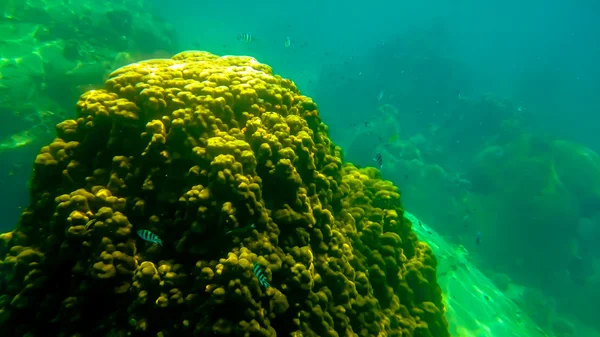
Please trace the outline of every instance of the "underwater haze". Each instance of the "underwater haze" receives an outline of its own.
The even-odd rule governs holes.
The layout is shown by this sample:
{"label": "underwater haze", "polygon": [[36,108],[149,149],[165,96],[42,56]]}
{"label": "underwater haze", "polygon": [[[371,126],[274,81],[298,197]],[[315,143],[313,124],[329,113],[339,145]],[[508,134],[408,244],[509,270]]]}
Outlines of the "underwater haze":
{"label": "underwater haze", "polygon": [[389,1],[351,2],[110,0],[101,5],[89,0],[11,0],[0,5],[0,182],[4,190],[0,243],[0,331],[14,337],[44,333],[101,336],[243,336],[331,336],[600,337],[600,113],[600,4],[593,1]]}
{"label": "underwater haze", "polygon": [[[600,7],[596,2],[584,1],[520,1],[486,2],[476,1],[368,2],[313,2],[205,3],[171,2],[167,8],[161,3],[161,14],[180,33],[182,46],[221,53],[252,55],[272,65],[277,73],[294,79],[303,93],[314,97],[334,141],[343,147],[346,160],[363,165],[376,165],[372,158],[380,152],[385,160],[382,175],[400,186],[405,207],[428,222],[450,242],[467,247],[480,267],[506,291],[520,290],[516,299],[548,331],[558,335],[590,335],[574,327],[578,324],[599,327],[596,319],[600,310],[600,251],[596,248],[600,235],[600,140],[597,136],[600,78]],[[235,39],[241,33],[251,34],[254,39],[249,43]],[[180,16],[183,7],[194,15]],[[284,44],[287,36],[292,42],[288,48]]]}
{"label": "underwater haze", "polygon": [[[369,54],[400,37],[408,35],[437,49],[438,55],[425,56],[449,58],[461,66],[437,78],[446,82],[447,89],[470,96],[491,93],[500,97],[509,97],[518,105],[527,106],[528,113],[535,115],[536,126],[558,137],[581,142],[597,151],[600,147],[591,118],[600,106],[595,90],[598,86],[598,66],[599,46],[598,4],[592,1],[511,1],[484,3],[477,1],[438,1],[404,2],[376,1],[368,3],[340,3],[312,1],[293,3],[282,1],[247,4],[240,2],[181,2],[159,3],[161,15],[176,27],[183,46],[208,46],[220,53],[251,53],[260,59],[266,59],[283,75],[294,74],[306,93],[318,95],[314,87],[320,69],[330,66],[354,65],[346,76],[360,82],[360,74],[369,75],[369,66],[380,60],[369,59]],[[245,32],[251,33],[257,40],[250,44],[236,44],[235,36]],[[410,55],[411,45],[405,41],[386,53]],[[344,79],[328,78],[330,87],[342,84]],[[282,49],[286,36],[290,36],[293,45],[288,49]],[[371,97],[377,97],[377,84],[373,83]],[[401,64],[385,64],[380,67],[407,67]],[[184,8],[192,14],[182,17],[180,11]],[[381,83],[390,79],[380,78]]]}

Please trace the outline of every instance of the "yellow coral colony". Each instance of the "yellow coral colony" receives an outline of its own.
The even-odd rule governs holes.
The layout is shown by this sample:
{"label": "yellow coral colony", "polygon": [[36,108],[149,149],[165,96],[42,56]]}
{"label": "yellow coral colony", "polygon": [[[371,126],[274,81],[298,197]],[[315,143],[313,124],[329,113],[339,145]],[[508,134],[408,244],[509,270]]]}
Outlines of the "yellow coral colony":
{"label": "yellow coral colony", "polygon": [[[11,336],[389,336],[449,337],[441,292],[435,274],[436,260],[428,246],[418,241],[403,213],[397,188],[380,178],[377,169],[358,169],[342,162],[340,152],[330,141],[315,104],[299,92],[292,81],[273,75],[271,68],[249,57],[217,56],[203,52],[184,52],[169,59],[151,60],[126,66],[112,73],[103,89],[84,93],[77,104],[77,119],[64,121],[57,126],[58,137],[37,156],[31,186],[32,201],[15,230],[0,237],[0,331]],[[147,244],[135,234],[140,229],[150,230],[163,240],[164,246]],[[255,262],[261,266],[271,287],[263,289],[252,270]],[[250,228],[229,236],[224,233],[239,228]]]}

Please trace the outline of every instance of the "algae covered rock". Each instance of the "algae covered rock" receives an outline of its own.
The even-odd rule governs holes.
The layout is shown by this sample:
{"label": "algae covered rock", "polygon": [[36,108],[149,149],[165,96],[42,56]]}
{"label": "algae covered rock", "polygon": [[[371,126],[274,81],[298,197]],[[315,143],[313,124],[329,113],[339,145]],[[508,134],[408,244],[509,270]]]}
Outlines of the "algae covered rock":
{"label": "algae covered rock", "polygon": [[[340,151],[328,138],[327,128],[320,120],[316,104],[300,93],[293,82],[272,74],[271,68],[249,57],[217,56],[204,52],[185,52],[168,59],[155,59],[125,66],[112,73],[102,90],[87,91],[77,102],[77,118],[57,124],[57,138],[39,151],[31,184],[32,200],[14,231],[0,236],[0,274],[8,276],[1,289],[0,330],[12,335],[103,336],[110,334],[122,336],[449,336],[441,291],[436,280],[436,260],[427,244],[418,241],[403,213],[398,188],[380,178],[377,169],[358,169],[342,162]],[[143,241],[136,231],[147,230],[161,238],[162,245]]]}

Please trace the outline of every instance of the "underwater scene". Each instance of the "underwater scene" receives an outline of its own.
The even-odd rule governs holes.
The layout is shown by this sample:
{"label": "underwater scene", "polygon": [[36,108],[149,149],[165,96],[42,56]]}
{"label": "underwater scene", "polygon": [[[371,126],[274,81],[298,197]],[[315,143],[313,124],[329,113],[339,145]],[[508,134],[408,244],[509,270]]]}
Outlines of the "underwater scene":
{"label": "underwater scene", "polygon": [[600,4],[590,1],[379,1],[363,2],[304,1],[4,0],[0,2],[0,201],[0,337],[190,336],[299,337],[600,337],[600,12]]}

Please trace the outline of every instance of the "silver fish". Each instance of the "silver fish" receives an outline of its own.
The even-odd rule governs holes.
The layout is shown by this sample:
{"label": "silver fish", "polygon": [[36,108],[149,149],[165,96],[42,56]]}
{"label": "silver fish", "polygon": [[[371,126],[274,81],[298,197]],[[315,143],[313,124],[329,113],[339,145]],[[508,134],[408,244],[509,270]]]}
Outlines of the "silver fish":
{"label": "silver fish", "polygon": [[251,229],[255,229],[256,228],[255,224],[251,224],[251,225],[234,229],[228,231],[225,233],[226,237],[227,235],[238,234],[245,232]]}
{"label": "silver fish", "polygon": [[90,226],[91,226],[98,221],[96,219],[92,219],[90,220],[86,223],[85,228],[86,230],[90,228]]}

